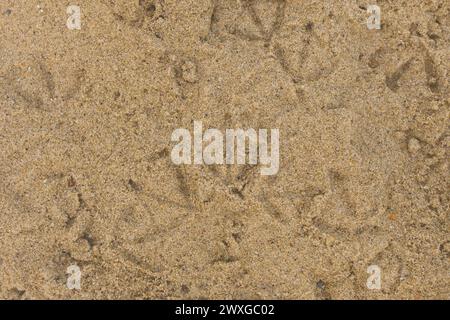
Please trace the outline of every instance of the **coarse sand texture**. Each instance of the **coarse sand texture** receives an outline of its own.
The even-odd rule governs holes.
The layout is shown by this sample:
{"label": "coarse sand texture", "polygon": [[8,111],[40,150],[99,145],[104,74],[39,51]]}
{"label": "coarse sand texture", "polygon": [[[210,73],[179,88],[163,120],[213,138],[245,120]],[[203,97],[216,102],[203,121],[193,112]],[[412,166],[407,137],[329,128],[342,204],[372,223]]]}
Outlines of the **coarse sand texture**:
{"label": "coarse sand texture", "polygon": [[[446,0],[336,0],[1,0],[0,11],[0,298],[7,299],[450,299],[450,245],[449,222],[450,2]],[[192,133],[195,123],[201,123],[203,132],[213,127],[225,137],[226,129],[254,129],[257,134],[267,129],[270,151],[279,142],[279,167],[270,174],[260,174],[265,166],[259,156],[255,163],[214,163],[174,164],[173,130],[183,128]],[[380,7],[380,28],[370,28],[370,4]],[[270,139],[270,132],[279,132],[279,140]]]}

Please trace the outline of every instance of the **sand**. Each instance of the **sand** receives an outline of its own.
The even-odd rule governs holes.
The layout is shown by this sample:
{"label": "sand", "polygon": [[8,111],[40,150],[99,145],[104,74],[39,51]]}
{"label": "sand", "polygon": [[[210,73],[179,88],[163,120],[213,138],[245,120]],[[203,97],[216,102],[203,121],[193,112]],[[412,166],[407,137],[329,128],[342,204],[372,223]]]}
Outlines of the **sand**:
{"label": "sand", "polygon": [[[164,0],[118,1],[2,0],[0,4],[0,298],[8,299],[446,299],[450,298],[449,267],[450,247],[449,222],[450,2],[442,0],[378,1],[381,11],[381,30],[369,30],[366,24],[369,15],[365,1],[261,0]],[[258,165],[173,165],[171,134],[176,128],[192,128],[193,121],[202,121],[205,128],[278,128],[280,132],[280,167],[277,175],[261,176]],[[66,26],[68,5],[81,7],[81,30],[71,30]],[[67,288],[67,267],[77,265],[81,272],[81,290]],[[381,271],[381,289],[367,288],[367,267],[377,265]]]}

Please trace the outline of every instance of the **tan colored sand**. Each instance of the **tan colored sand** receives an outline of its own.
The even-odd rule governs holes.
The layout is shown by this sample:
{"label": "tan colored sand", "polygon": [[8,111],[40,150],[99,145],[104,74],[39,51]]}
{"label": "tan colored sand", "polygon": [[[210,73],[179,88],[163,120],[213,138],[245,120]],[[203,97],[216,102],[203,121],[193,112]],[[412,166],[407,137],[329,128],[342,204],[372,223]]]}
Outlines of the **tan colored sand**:
{"label": "tan colored sand", "polygon": [[[168,298],[243,298],[310,299],[449,298],[449,145],[450,4],[447,0],[377,1],[382,10],[382,30],[367,30],[366,1],[319,1],[169,0],[121,1],[2,0],[0,10],[0,297],[9,299],[66,298]],[[211,128],[280,128],[281,168],[277,176],[264,177],[252,166],[174,166],[170,160],[170,133],[177,128],[191,128],[194,119]],[[81,291],[66,289],[66,267],[75,264],[82,268]],[[82,11],[82,30],[67,29],[66,5],[78,4]],[[367,269],[372,264],[382,269],[382,291],[366,289]]]}

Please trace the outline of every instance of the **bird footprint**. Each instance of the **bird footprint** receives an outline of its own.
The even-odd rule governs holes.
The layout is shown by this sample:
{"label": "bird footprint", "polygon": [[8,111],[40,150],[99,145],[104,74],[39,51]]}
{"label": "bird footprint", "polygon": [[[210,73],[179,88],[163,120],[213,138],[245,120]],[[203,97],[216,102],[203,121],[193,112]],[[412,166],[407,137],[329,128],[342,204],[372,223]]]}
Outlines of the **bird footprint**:
{"label": "bird footprint", "polygon": [[[43,59],[36,60],[25,70],[19,67],[12,67],[6,76],[0,79],[2,86],[6,92],[7,96],[12,97],[14,100],[23,102],[29,107],[39,109],[45,109],[46,105],[60,101],[64,102],[70,100],[76,96],[81,89],[82,85],[85,80],[86,73],[84,69],[79,69],[68,78],[72,77],[72,81],[66,81],[66,79],[57,79],[47,66]],[[70,85],[64,87],[63,83],[69,83]]]}

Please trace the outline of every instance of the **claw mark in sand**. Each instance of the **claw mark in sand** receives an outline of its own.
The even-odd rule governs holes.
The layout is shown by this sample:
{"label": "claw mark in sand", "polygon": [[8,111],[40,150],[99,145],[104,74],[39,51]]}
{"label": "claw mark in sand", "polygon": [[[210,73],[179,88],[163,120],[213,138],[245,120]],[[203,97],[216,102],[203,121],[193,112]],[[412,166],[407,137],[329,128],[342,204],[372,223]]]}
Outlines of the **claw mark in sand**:
{"label": "claw mark in sand", "polygon": [[386,78],[385,82],[389,89],[395,92],[397,91],[399,87],[398,82],[403,75],[403,74],[407,72],[411,66],[412,58],[409,59],[409,60],[399,66],[395,72],[390,75],[386,76]]}
{"label": "claw mark in sand", "polygon": [[263,23],[261,19],[257,14],[255,9],[255,5],[256,1],[254,0],[243,0],[243,6],[250,16],[253,22],[258,29],[261,38],[268,44],[272,39],[275,33],[279,31],[283,23],[285,14],[286,2],[285,0],[275,0],[276,4],[275,20],[271,27],[269,31],[265,30]]}
{"label": "claw mark in sand", "polygon": [[438,93],[439,91],[439,77],[437,69],[433,60],[428,51],[424,56],[424,66],[427,80],[427,84],[430,89],[433,93]]}
{"label": "claw mark in sand", "polygon": [[48,69],[46,65],[41,61],[40,60],[37,64],[39,68],[41,75],[43,78],[47,90],[49,94],[49,96],[52,100],[55,96],[55,83],[53,75]]}

